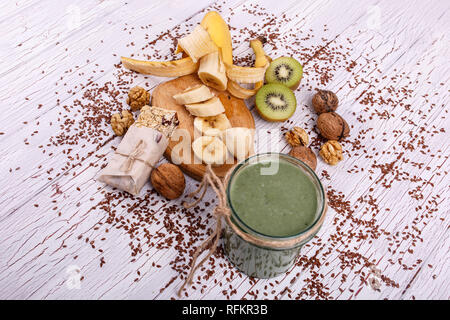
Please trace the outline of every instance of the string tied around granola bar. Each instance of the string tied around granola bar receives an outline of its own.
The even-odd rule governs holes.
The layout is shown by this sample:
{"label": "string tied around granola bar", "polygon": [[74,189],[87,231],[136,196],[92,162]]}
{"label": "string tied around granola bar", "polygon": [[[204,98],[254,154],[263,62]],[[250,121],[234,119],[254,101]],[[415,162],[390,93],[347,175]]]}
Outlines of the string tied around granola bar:
{"label": "string tied around granola bar", "polygon": [[143,153],[145,149],[145,142],[141,138],[129,154],[121,153],[116,151],[116,153],[125,157],[127,157],[126,161],[121,165],[120,169],[122,172],[126,172],[130,171],[133,166],[134,162],[137,161],[143,162],[143,163],[152,168],[154,167],[147,161],[143,160],[139,158]]}
{"label": "string tied around granola bar", "polygon": [[[205,174],[197,190],[188,195],[188,197],[193,197],[201,192],[201,193],[197,199],[191,203],[184,202],[183,204],[186,209],[192,208],[202,200],[207,190],[208,186],[211,186],[218,198],[218,204],[213,211],[213,215],[216,220],[216,228],[212,233],[195,251],[192,262],[190,271],[186,279],[178,291],[178,296],[181,296],[181,294],[186,285],[192,283],[192,279],[197,269],[201,267],[212,255],[216,251],[220,237],[222,226],[222,217],[228,218],[230,215],[230,210],[226,203],[226,194],[224,181],[228,181],[229,173],[223,181],[215,174],[210,165],[207,165]],[[197,264],[197,260],[200,254],[206,250],[211,242],[212,240],[209,250],[203,259]]]}

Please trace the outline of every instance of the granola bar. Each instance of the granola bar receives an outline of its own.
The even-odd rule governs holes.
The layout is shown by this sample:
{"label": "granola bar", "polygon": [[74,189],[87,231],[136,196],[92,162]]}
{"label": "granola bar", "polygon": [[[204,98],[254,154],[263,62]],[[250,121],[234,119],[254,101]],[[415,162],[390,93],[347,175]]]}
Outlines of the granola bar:
{"label": "granola bar", "polygon": [[145,127],[152,128],[157,130],[163,134],[169,139],[176,128],[178,126],[179,122],[176,111],[168,110],[152,106],[151,107],[147,105],[142,108],[137,120],[134,125],[137,127]]}

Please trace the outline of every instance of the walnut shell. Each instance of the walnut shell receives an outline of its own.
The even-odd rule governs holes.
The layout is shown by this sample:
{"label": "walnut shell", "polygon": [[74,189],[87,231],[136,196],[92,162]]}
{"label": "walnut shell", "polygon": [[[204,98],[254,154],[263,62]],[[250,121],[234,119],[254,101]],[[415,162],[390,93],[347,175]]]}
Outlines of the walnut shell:
{"label": "walnut shell", "polygon": [[161,195],[170,200],[175,199],[179,197],[183,194],[185,187],[185,179],[184,175],[178,166],[169,163],[165,163],[154,169],[152,171],[150,179],[153,186],[156,191]]}
{"label": "walnut shell", "polygon": [[111,120],[111,126],[114,132],[117,136],[121,136],[125,134],[128,129],[134,122],[134,118],[132,114],[127,110],[122,110],[122,114],[118,113],[112,115]]}
{"label": "walnut shell", "polygon": [[136,86],[129,90],[127,101],[127,105],[128,103],[133,111],[136,111],[140,110],[143,106],[151,104],[150,103],[150,99],[151,97],[149,92],[143,88],[139,86]]}
{"label": "walnut shell", "polygon": [[331,112],[336,110],[339,102],[337,96],[332,91],[324,90],[318,90],[318,92],[313,96],[312,100],[312,104],[314,108],[315,111],[319,114],[321,114],[327,112]]}
{"label": "walnut shell", "polygon": [[309,147],[298,145],[300,146],[293,147],[289,154],[289,155],[294,157],[304,162],[313,170],[315,170],[317,165],[317,158],[314,152]]}
{"label": "walnut shell", "polygon": [[334,112],[326,112],[328,113],[323,113],[318,117],[317,122],[317,126],[319,130],[321,135],[325,138],[331,140],[340,140],[343,138],[348,136],[350,132],[350,129],[347,123],[341,116]]}

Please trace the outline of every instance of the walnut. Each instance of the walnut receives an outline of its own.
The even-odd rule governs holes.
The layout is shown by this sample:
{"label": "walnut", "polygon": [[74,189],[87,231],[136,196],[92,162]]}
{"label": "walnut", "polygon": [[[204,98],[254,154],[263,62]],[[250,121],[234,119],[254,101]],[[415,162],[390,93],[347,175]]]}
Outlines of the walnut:
{"label": "walnut", "polygon": [[329,140],[323,145],[322,146],[319,153],[325,162],[331,165],[336,165],[339,161],[343,160],[342,146],[340,145],[338,141],[333,140]]}
{"label": "walnut", "polygon": [[294,157],[304,162],[313,170],[316,170],[317,160],[315,153],[308,147],[299,145],[300,146],[296,146],[290,151],[289,155]]}
{"label": "walnut", "polygon": [[129,127],[134,123],[134,119],[132,114],[127,110],[122,110],[122,117],[120,113],[117,113],[111,116],[111,125],[114,132],[117,136],[121,136],[125,134]]}
{"label": "walnut", "polygon": [[165,163],[154,169],[152,171],[150,179],[153,186],[158,193],[166,198],[171,200],[179,197],[183,194],[185,187],[185,178],[182,172],[178,166],[169,163]]}
{"label": "walnut", "polygon": [[291,146],[295,147],[300,145],[307,146],[309,142],[309,137],[305,130],[299,127],[294,127],[293,129],[285,134],[285,137],[287,141]]}
{"label": "walnut", "polygon": [[318,90],[318,92],[313,96],[312,101],[313,106],[315,111],[319,114],[326,112],[331,112],[336,110],[339,102],[337,97],[333,92],[326,90]]}
{"label": "walnut", "polygon": [[349,136],[350,129],[347,123],[341,116],[334,112],[329,112],[320,114],[317,120],[317,126],[319,130],[321,135],[325,138],[331,140],[340,140],[345,137]]}
{"label": "walnut", "polygon": [[150,103],[150,93],[143,88],[139,86],[135,86],[129,91],[127,100],[127,104],[129,104],[132,110],[135,111],[140,110],[143,106],[151,104]]}

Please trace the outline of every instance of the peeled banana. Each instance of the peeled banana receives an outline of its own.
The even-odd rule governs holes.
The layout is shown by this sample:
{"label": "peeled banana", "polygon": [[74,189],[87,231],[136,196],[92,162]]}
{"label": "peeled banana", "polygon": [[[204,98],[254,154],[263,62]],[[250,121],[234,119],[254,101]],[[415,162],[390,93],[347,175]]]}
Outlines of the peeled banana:
{"label": "peeled banana", "polygon": [[188,104],[187,103],[186,108],[191,114],[195,116],[206,117],[215,116],[217,115],[225,112],[224,106],[223,105],[218,97],[214,97],[205,102],[193,104]]}
{"label": "peeled banana", "polygon": [[211,91],[207,86],[203,85],[196,85],[198,86],[188,88],[182,92],[173,96],[177,103],[182,105],[202,102],[210,99],[214,97],[213,93]]}
{"label": "peeled banana", "polygon": [[223,132],[227,129],[231,128],[231,124],[229,120],[224,113],[215,116],[209,117],[196,117],[194,120],[194,128],[199,134],[207,136],[213,136],[217,137],[222,138]]}
{"label": "peeled banana", "polygon": [[201,25],[197,25],[194,29],[192,33],[178,40],[178,45],[183,51],[189,55],[193,62],[197,62],[200,58],[208,54],[213,52],[218,51],[218,48],[212,40],[209,34]]}
{"label": "peeled banana", "polygon": [[223,91],[227,89],[227,78],[225,66],[218,51],[216,51],[205,56],[200,59],[200,64],[198,72],[198,76],[205,85],[212,87],[220,91]]}
{"label": "peeled banana", "polygon": [[216,137],[206,136],[202,136],[193,141],[192,146],[193,151],[195,156],[199,159],[204,163],[214,165],[221,165],[225,163],[229,158],[229,154],[227,148],[220,138]]}
{"label": "peeled banana", "polygon": [[185,75],[191,74],[197,71],[199,64],[194,62],[191,58],[187,57],[179,60],[167,61],[145,61],[133,59],[125,57],[121,57],[121,61],[125,68],[138,72],[142,73],[156,76],[169,77],[177,77]]}
{"label": "peeled banana", "polygon": [[224,134],[223,139],[229,152],[239,161],[246,159],[250,155],[254,154],[254,129],[251,129],[243,127],[236,127],[225,130]]}

